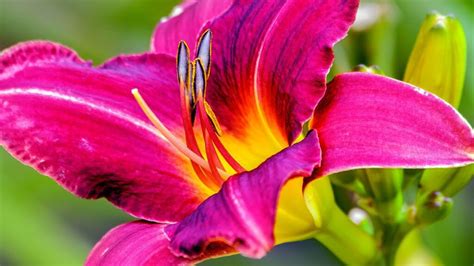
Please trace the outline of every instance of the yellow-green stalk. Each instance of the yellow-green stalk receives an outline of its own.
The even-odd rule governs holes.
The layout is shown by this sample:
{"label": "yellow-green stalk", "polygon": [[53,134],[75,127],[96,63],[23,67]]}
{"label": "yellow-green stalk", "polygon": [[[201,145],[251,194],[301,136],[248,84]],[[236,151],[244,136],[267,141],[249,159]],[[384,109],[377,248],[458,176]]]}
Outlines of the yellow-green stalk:
{"label": "yellow-green stalk", "polygon": [[351,265],[367,265],[373,262],[377,255],[377,247],[375,239],[354,223],[349,218],[336,204],[330,181],[328,177],[323,177],[314,180],[306,185],[304,194],[306,204],[313,217],[315,225],[318,229],[314,237],[324,245],[346,264]]}

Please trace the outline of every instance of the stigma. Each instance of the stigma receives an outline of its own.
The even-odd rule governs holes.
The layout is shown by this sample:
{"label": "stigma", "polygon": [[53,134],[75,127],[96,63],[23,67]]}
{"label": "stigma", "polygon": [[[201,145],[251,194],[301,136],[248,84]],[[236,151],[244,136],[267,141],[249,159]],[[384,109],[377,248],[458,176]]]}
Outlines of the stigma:
{"label": "stigma", "polygon": [[[222,132],[221,127],[211,106],[206,100],[206,95],[207,81],[210,75],[211,61],[212,34],[210,30],[206,30],[200,37],[197,48],[196,57],[193,61],[190,61],[190,53],[187,45],[183,40],[179,43],[176,62],[178,83],[179,83],[181,115],[185,135],[183,140],[176,136],[169,130],[165,126],[154,113],[140,94],[138,89],[133,89],[132,94],[144,113],[153,125],[172,146],[190,160],[194,171],[202,183],[212,190],[217,191],[225,180],[231,175],[245,171],[245,170],[234,158],[225,147],[220,139]],[[195,120],[199,121],[200,130],[195,130]],[[198,139],[203,140],[204,147],[198,146]],[[224,167],[224,162],[226,163],[229,167]]]}

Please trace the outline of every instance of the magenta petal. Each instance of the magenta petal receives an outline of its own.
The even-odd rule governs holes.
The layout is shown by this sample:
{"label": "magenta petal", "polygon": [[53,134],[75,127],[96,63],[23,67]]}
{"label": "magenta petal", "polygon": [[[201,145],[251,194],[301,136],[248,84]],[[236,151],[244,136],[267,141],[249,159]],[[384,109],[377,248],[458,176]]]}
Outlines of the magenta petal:
{"label": "magenta petal", "polygon": [[149,54],[119,57],[99,68],[93,68],[70,50],[57,44],[45,42],[31,42],[18,45],[2,53],[0,57],[0,145],[22,162],[53,178],[71,192],[81,197],[90,198],[105,197],[119,207],[137,217],[164,222],[177,221],[190,213],[206,196],[199,190],[196,182],[183,167],[188,165],[188,161],[175,151],[148,122],[130,93],[131,88],[138,88],[165,124],[176,133],[181,134],[176,128],[181,128],[178,107],[178,89],[176,83],[174,58],[162,55]]}
{"label": "magenta petal", "polygon": [[314,119],[314,127],[318,132],[323,153],[322,164],[318,174],[319,176],[356,168],[383,167],[418,168],[463,166],[474,162],[474,133],[471,127],[455,109],[439,98],[423,90],[402,82],[386,77],[364,73],[348,73],[337,76],[329,85],[327,94],[316,111]]}
{"label": "magenta petal", "polygon": [[167,226],[166,231],[171,237],[171,249],[176,254],[191,258],[199,257],[211,244],[224,243],[233,247],[247,256],[257,258],[262,257],[274,244],[274,230],[276,210],[280,191],[284,184],[291,178],[309,176],[320,161],[320,153],[317,134],[312,131],[304,140],[286,149],[270,158],[254,170],[235,175],[229,178],[218,193],[212,196],[199,206],[197,210],[178,224]]}
{"label": "magenta petal", "polygon": [[98,242],[90,253],[84,265],[90,266],[103,265],[103,266],[128,265],[190,265],[202,260],[213,257],[224,255],[231,250],[222,247],[216,248],[209,251],[198,259],[191,260],[176,256],[171,253],[169,249],[169,241],[164,232],[164,224],[151,223],[144,221],[135,221],[118,226],[111,230]]}
{"label": "magenta petal", "polygon": [[[212,71],[209,82],[208,98],[219,119],[224,126],[235,134],[244,135],[251,127],[258,131],[262,131],[262,123],[268,124],[277,140],[284,144],[293,141],[300,132],[302,123],[310,118],[316,105],[323,95],[326,87],[326,76],[333,61],[332,46],[343,37],[354,20],[358,4],[358,0],[317,1],[313,0],[263,1],[258,0],[248,1],[238,1],[225,13],[213,21],[209,26],[213,33]],[[248,116],[259,116],[263,121],[255,121]]]}
{"label": "magenta petal", "polygon": [[160,224],[151,223],[143,221],[137,221],[120,225],[111,230],[98,242],[90,253],[85,264],[86,266],[105,265],[152,265],[161,262],[165,265],[188,264],[193,263],[189,260],[181,259],[173,255],[168,248],[169,241],[166,237],[163,231],[164,225]]}
{"label": "magenta petal", "polygon": [[98,242],[90,253],[85,264],[86,266],[105,265],[159,265],[173,265],[182,264],[180,265],[192,264],[192,261],[177,257],[172,254],[168,248],[169,242],[163,231],[164,225],[160,224],[151,223],[143,221],[138,221],[120,225],[111,230]]}
{"label": "magenta petal", "polygon": [[182,40],[186,41],[190,47],[191,51],[193,51],[203,26],[207,23],[227,10],[230,5],[232,4],[233,0],[188,0],[179,5],[174,8],[170,17],[166,17],[158,24],[153,34],[151,42],[151,48],[153,52],[175,55],[177,49],[178,43]]}

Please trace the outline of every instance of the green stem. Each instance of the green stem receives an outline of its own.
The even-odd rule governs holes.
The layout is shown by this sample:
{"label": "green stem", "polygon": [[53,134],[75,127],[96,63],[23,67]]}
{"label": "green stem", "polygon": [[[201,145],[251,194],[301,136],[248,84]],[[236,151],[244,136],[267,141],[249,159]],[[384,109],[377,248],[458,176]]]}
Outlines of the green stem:
{"label": "green stem", "polygon": [[314,237],[323,244],[337,256],[342,261],[346,264],[353,265],[366,265],[372,263],[377,253],[377,247],[374,239],[355,224],[338,208],[334,208],[329,221],[325,225]]}
{"label": "green stem", "polygon": [[365,169],[366,175],[359,176],[359,178],[366,188],[373,202],[373,207],[375,211],[372,214],[373,221],[377,224],[380,248],[379,253],[379,264],[388,265],[394,265],[396,254],[399,246],[407,232],[406,219],[406,212],[404,206],[404,200],[402,191],[403,181],[403,169]]}
{"label": "green stem", "polygon": [[406,235],[414,228],[412,226],[406,223],[399,223],[397,224],[388,224],[384,225],[382,244],[382,253],[385,261],[385,265],[390,266],[395,265],[396,255],[401,244]]}
{"label": "green stem", "polygon": [[402,190],[403,178],[403,169],[365,169],[366,175],[359,176],[359,178],[373,199],[375,204],[375,208],[380,218],[384,224],[396,224],[400,222],[402,217],[402,211],[404,202]]}
{"label": "green stem", "polygon": [[393,225],[397,225],[403,220],[404,216],[403,207],[404,201],[402,193],[398,193],[394,198],[384,201],[375,201],[375,207],[377,211],[379,217],[384,224]]}

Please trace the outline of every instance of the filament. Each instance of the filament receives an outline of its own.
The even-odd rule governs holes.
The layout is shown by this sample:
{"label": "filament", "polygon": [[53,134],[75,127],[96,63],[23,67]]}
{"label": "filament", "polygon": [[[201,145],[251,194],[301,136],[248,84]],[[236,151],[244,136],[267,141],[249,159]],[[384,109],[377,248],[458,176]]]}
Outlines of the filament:
{"label": "filament", "polygon": [[[209,132],[211,137],[212,141],[216,147],[219,152],[231,167],[237,172],[242,172],[247,170],[241,166],[232,156],[227,150],[222,143],[218,137],[215,133],[213,128],[208,119],[206,118],[203,125]],[[201,113],[205,112],[204,104],[202,99],[201,98],[198,102],[198,107]]]}
{"label": "filament", "polygon": [[[191,160],[204,169],[208,171],[212,172],[210,165],[201,157],[193,151],[191,150],[170,132],[156,116],[145,101],[138,91],[138,89],[133,89],[132,94],[144,113],[150,121],[161,134],[178,150]],[[222,176],[227,178],[230,175],[221,169],[217,169],[218,173]]]}

